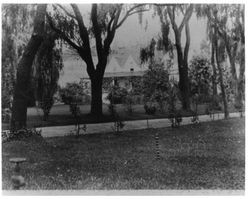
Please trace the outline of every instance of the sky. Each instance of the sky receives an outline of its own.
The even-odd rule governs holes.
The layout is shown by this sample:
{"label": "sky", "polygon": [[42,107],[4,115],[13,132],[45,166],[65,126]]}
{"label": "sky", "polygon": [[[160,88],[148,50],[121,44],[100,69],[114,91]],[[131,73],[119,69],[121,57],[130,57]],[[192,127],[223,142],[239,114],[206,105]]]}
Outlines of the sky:
{"label": "sky", "polygon": [[[139,25],[138,16],[139,15],[136,15],[130,16],[120,28],[117,32],[114,40],[113,43],[119,46],[119,45],[130,46],[135,44],[142,45],[148,44],[152,37],[156,37],[161,34],[160,33],[160,22],[158,17],[157,16],[153,18],[152,16],[152,12],[145,12],[143,15],[143,25]],[[206,39],[206,24],[205,20],[197,20],[197,19],[194,12],[193,15],[191,19],[190,20],[190,32],[191,37],[190,52],[193,51],[199,51],[200,47],[200,44],[202,40]],[[184,45],[185,39],[185,32],[183,28],[182,37],[182,41]],[[171,28],[170,37],[172,41],[174,41],[174,37],[172,29]],[[146,19],[148,22],[147,28],[145,31],[145,27]],[[182,19],[181,16],[180,19]]]}
{"label": "sky", "polygon": [[[123,24],[117,31],[114,40],[112,44],[113,47],[130,47],[136,45],[142,47],[148,44],[153,37],[157,37],[160,33],[160,22],[158,16],[153,17],[153,11],[143,12],[143,23],[139,24],[138,14],[131,15],[127,19]],[[197,20],[194,12],[190,20],[190,30],[191,36],[190,53],[191,57],[194,52],[199,52],[200,46],[201,41],[206,39],[206,21],[201,19]],[[89,13],[92,5],[86,4],[81,4],[79,6],[84,18],[84,22],[88,24],[89,18]],[[182,37],[182,41],[185,42],[185,33],[183,28]],[[172,41],[174,41],[174,35],[171,29],[170,36]],[[176,18],[180,22],[182,16]],[[147,22],[147,28],[145,28]]]}

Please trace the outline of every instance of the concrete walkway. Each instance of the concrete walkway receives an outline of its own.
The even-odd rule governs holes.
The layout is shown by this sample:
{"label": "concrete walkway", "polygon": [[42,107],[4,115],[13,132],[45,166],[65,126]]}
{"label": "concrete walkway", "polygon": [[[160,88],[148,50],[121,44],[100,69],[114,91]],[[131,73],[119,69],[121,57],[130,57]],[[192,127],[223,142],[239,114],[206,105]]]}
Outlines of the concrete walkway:
{"label": "concrete walkway", "polygon": [[[70,125],[68,126],[59,126],[47,127],[37,128],[38,130],[42,129],[42,133],[41,133],[43,137],[51,137],[64,136],[72,134],[75,134],[75,127],[74,125]],[[101,133],[105,133],[114,131],[114,125],[113,121],[108,123],[104,123],[88,124],[86,126],[87,128],[85,133],[83,130],[80,130],[80,134],[88,134]],[[144,129],[148,128],[147,124],[147,120],[137,120],[133,121],[124,121],[125,125],[123,129],[123,131],[132,130]],[[169,127],[171,126],[171,122],[166,118],[162,119],[150,119],[148,120],[148,124],[150,128],[158,128]],[[201,122],[212,121],[212,117],[211,119],[208,115],[200,115],[199,117],[199,121]],[[181,124],[182,125],[192,124],[191,119],[193,117],[183,117]],[[224,113],[219,113],[221,114],[215,114],[214,120],[219,120],[224,118]],[[238,117],[241,115],[238,113],[231,113],[230,112],[229,117]]]}

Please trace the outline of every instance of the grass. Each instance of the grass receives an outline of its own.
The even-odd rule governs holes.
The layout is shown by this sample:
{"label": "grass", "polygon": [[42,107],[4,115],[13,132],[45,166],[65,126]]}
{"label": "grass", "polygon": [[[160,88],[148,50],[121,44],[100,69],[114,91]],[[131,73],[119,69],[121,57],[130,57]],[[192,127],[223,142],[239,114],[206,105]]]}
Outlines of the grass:
{"label": "grass", "polygon": [[[30,127],[58,126],[73,125],[75,121],[69,110],[69,105],[56,105],[52,107],[50,115],[47,121],[42,121],[43,115],[41,109],[35,107],[31,108],[28,108],[27,119],[27,126]],[[160,113],[159,111],[154,115],[149,115],[145,114],[145,109],[144,111],[143,105],[133,105],[133,114],[128,114],[124,105],[120,104],[116,105],[116,109],[122,119],[127,121],[132,120],[150,119],[163,118],[167,118],[169,115],[169,113]],[[107,105],[103,103],[103,117],[97,119],[97,118],[90,117],[89,113],[90,111],[90,105],[80,105],[81,113],[82,113],[81,118],[81,123],[87,123],[85,124],[91,123],[110,122],[114,119],[110,116]],[[207,106],[203,104],[204,105],[199,105],[198,110],[198,115],[206,114],[205,111]],[[193,114],[189,111],[180,110],[183,116],[190,116]],[[9,123],[2,123],[2,129],[9,129]],[[234,111],[232,107],[230,109],[231,112]],[[180,108],[180,103],[177,108]]]}
{"label": "grass", "polygon": [[[104,134],[83,135],[78,138],[72,136],[41,139],[43,138],[31,138],[24,140],[7,142],[2,144],[2,188],[5,190],[11,189],[11,183],[10,178],[13,173],[13,166],[8,160],[12,157],[26,157],[28,162],[22,164],[22,172],[26,180],[26,185],[24,189],[31,190],[108,190],[132,189],[134,190],[141,189],[161,189],[165,190],[174,189],[244,189],[245,173],[245,149],[244,118],[239,118],[203,123],[196,125],[188,125],[175,129],[167,128],[130,131],[119,134],[112,133]],[[160,160],[156,160],[155,143],[154,136],[158,132],[160,139]]]}

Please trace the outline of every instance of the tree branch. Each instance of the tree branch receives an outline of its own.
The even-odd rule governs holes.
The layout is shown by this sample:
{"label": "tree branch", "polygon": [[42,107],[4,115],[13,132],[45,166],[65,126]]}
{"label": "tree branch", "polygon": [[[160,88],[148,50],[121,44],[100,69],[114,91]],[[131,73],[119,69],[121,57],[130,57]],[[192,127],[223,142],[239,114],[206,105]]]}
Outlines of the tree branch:
{"label": "tree branch", "polygon": [[65,9],[62,5],[58,4],[56,4],[56,6],[52,5],[54,7],[58,6],[59,7],[70,17],[74,19],[77,19],[75,18],[77,17],[72,14],[67,10],[66,11],[66,7]]}
{"label": "tree branch", "polygon": [[116,13],[114,19],[113,25],[111,29],[111,33],[112,32],[116,31],[114,30],[118,28],[117,26],[121,11],[122,7],[119,7],[117,11],[116,9]]}
{"label": "tree branch", "polygon": [[76,17],[76,19],[78,23],[80,34],[80,36],[82,40],[84,45],[86,45],[85,48],[89,48],[90,51],[90,49],[89,40],[87,28],[85,27],[82,16],[78,7],[76,4],[71,4],[71,8],[72,7]]}
{"label": "tree branch", "polygon": [[102,44],[101,31],[100,27],[98,23],[97,8],[97,4],[93,4],[92,6],[91,15],[91,19],[93,26],[93,31],[95,38],[96,43],[96,47],[98,58],[99,62],[100,61],[103,54],[103,48]]}
{"label": "tree branch", "polygon": [[[117,19],[117,15],[120,13],[118,13],[116,16],[115,11],[112,15],[110,20],[107,26],[107,35],[104,41],[104,47],[103,45],[104,53],[108,53],[109,51],[110,45],[114,37],[115,31],[115,29],[113,27],[114,27],[115,19]],[[112,25],[113,22],[113,26]]]}
{"label": "tree branch", "polygon": [[115,16],[113,15],[110,20],[107,26],[107,30],[108,32],[111,31],[111,27],[113,20],[114,22]]}
{"label": "tree branch", "polygon": [[[139,11],[134,11],[135,9],[144,5],[146,4],[139,4],[137,5],[136,5],[131,8],[127,11],[125,15],[121,20],[116,26],[115,28],[118,29],[125,21],[128,17],[136,13],[147,11],[150,9],[138,10]],[[132,12],[133,11],[135,12]]]}
{"label": "tree branch", "polygon": [[51,17],[47,12],[46,15],[46,16],[48,20],[50,27],[64,40],[71,46],[78,51],[82,48],[76,44],[70,39],[69,40],[69,36],[68,38],[67,35],[57,28],[55,26]]}
{"label": "tree branch", "polygon": [[145,9],[141,10],[138,10],[130,13],[129,16],[130,16],[137,13],[149,11],[149,9]]}
{"label": "tree branch", "polygon": [[186,42],[184,52],[184,59],[186,63],[188,60],[188,56],[190,44],[190,32],[189,25],[188,20],[185,26],[186,38]]}
{"label": "tree branch", "polygon": [[181,32],[184,26],[189,20],[192,15],[193,11],[193,5],[191,4],[186,11],[182,21],[178,29],[179,29],[180,33]]}
{"label": "tree branch", "polygon": [[176,25],[174,14],[175,16],[174,7],[172,7],[172,10],[170,6],[168,6],[167,9],[168,13],[172,26],[175,33],[176,35],[178,33],[178,29],[177,24]]}
{"label": "tree branch", "polygon": [[161,3],[163,4],[159,3],[154,3],[153,5],[161,7],[162,6],[172,6],[177,4],[167,4]]}
{"label": "tree branch", "polygon": [[[110,28],[108,29],[111,29],[107,31],[107,35],[104,41],[104,52],[108,54],[110,46],[113,40],[117,26],[118,20],[121,12],[121,8],[119,8],[117,12],[116,10],[116,14],[112,20],[111,18],[109,25],[108,23],[108,27],[110,24]],[[112,22],[111,22],[113,19],[113,24],[111,28],[111,26]]]}

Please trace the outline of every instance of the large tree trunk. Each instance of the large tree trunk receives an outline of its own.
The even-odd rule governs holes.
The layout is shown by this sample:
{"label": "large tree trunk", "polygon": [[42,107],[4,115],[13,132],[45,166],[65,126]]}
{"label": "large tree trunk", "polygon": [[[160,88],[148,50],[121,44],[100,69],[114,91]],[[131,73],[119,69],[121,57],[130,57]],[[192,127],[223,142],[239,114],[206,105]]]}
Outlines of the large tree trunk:
{"label": "large tree trunk", "polygon": [[227,99],[226,95],[225,88],[223,80],[223,74],[221,66],[221,61],[219,52],[218,45],[217,41],[215,41],[215,49],[216,57],[217,65],[219,73],[219,78],[221,90],[222,97],[224,108],[224,115],[225,119],[227,119],[229,115],[228,108]]}
{"label": "large tree trunk", "polygon": [[[188,76],[188,55],[190,43],[190,38],[189,21],[192,15],[193,11],[193,5],[191,4],[187,9],[183,17],[183,19],[179,27],[177,25],[175,19],[176,10],[178,6],[175,5],[169,6],[167,8],[168,15],[172,25],[173,31],[174,29],[175,39],[175,43],[177,51],[178,64],[179,76],[179,87],[181,92],[182,98],[182,106],[184,110],[189,110],[190,108],[190,86]],[[181,40],[181,34],[184,26],[185,26],[186,42],[185,49],[184,47],[184,52],[182,51]]]}
{"label": "large tree trunk", "polygon": [[229,60],[231,69],[232,81],[232,85],[235,98],[235,104],[239,104],[240,103],[239,99],[240,100],[238,88],[239,88],[238,84],[238,80],[236,72],[235,61],[236,53],[235,53],[232,55],[230,47],[229,47],[227,43],[227,53],[229,57]]}
{"label": "large tree trunk", "polygon": [[28,95],[30,89],[31,71],[33,61],[36,54],[43,40],[43,37],[45,18],[47,4],[39,4],[37,7],[37,12],[34,21],[34,28],[33,33],[25,49],[17,68],[17,74],[14,91],[12,110],[11,126],[11,130],[16,130],[21,128],[26,127],[27,115],[27,105],[30,98]]}
{"label": "large tree trunk", "polygon": [[182,62],[180,63],[179,72],[179,87],[181,92],[182,98],[182,108],[185,110],[189,110],[190,108],[190,91],[188,75],[188,68],[186,64]]}
{"label": "large tree trunk", "polygon": [[97,118],[97,119],[101,117],[103,113],[102,110],[102,88],[103,78],[105,70],[107,63],[107,59],[108,53],[102,55],[99,60],[98,63],[95,68],[91,57],[89,55],[89,59],[85,59],[85,61],[87,65],[87,71],[91,81],[91,111],[90,113],[92,117]]}
{"label": "large tree trunk", "polygon": [[182,100],[182,106],[184,110],[189,110],[190,108],[190,88],[188,76],[188,66],[183,57],[182,49],[181,46],[180,42],[180,38],[176,35],[176,45],[178,62],[179,80],[179,88],[181,92]]}
{"label": "large tree trunk", "polygon": [[244,29],[245,25],[244,9],[244,5],[243,4],[243,9],[241,11],[242,23],[240,27],[241,44],[240,48],[240,69],[238,81],[238,85],[239,99],[240,102],[243,110],[244,110],[245,92],[245,33]]}
{"label": "large tree trunk", "polygon": [[217,91],[217,87],[216,78],[217,76],[215,62],[215,54],[214,45],[212,41],[211,49],[212,47],[211,54],[211,63],[213,72],[212,81],[213,96],[216,96],[218,92]]}
{"label": "large tree trunk", "polygon": [[95,77],[91,79],[91,114],[93,117],[100,118],[98,117],[102,116],[102,81],[103,77],[99,75],[95,75]]}
{"label": "large tree trunk", "polygon": [[244,45],[241,50],[240,67],[239,77],[238,82],[238,88],[239,96],[238,94],[239,99],[238,99],[242,106],[243,106],[243,103],[245,99],[244,100],[245,88],[245,78],[244,80],[245,74],[245,54]]}

